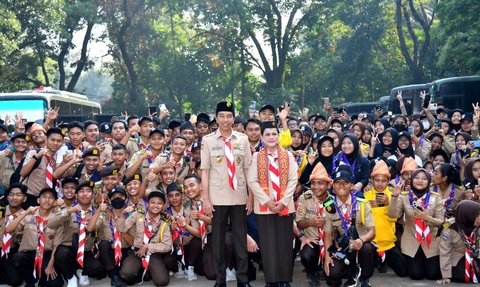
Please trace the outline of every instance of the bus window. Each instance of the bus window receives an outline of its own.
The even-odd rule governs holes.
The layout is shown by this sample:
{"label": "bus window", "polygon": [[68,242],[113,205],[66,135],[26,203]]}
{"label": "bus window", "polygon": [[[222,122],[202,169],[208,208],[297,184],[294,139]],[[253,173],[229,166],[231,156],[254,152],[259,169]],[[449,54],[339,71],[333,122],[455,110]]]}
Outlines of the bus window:
{"label": "bus window", "polygon": [[82,106],[78,104],[72,103],[71,106],[71,115],[79,116],[83,116],[83,111]]}
{"label": "bus window", "polygon": [[24,117],[27,121],[44,120],[44,113],[48,103],[44,100],[38,99],[6,99],[0,98],[0,109],[2,116],[8,115],[12,118],[14,117],[16,112],[22,112]]}
{"label": "bus window", "polygon": [[64,101],[52,100],[51,101],[51,106],[52,108],[57,107],[61,108],[60,109],[60,113],[65,114],[70,114],[70,103]]}

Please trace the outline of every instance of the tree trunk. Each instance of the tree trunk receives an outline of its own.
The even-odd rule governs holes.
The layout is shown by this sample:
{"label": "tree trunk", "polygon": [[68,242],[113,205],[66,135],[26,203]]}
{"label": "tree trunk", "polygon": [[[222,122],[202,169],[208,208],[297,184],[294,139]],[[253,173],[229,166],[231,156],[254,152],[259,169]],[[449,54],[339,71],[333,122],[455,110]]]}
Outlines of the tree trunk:
{"label": "tree trunk", "polygon": [[89,41],[90,41],[91,37],[92,30],[95,23],[92,21],[87,22],[87,27],[83,41],[80,59],[78,60],[76,69],[68,85],[67,90],[68,91],[72,92],[73,91],[88,60],[87,50]]}

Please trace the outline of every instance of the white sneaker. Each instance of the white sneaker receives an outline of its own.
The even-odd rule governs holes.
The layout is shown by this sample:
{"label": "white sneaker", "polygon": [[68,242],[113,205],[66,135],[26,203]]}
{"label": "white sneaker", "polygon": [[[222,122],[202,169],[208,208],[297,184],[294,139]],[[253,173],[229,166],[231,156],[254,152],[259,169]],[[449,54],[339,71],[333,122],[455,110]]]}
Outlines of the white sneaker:
{"label": "white sneaker", "polygon": [[236,272],[235,269],[226,268],[226,279],[227,283],[229,281],[235,281],[237,280],[236,276]]}
{"label": "white sneaker", "polygon": [[78,284],[82,286],[86,286],[90,285],[89,277],[87,276],[82,275],[82,269],[78,269],[77,272],[78,280]]}
{"label": "white sneaker", "polygon": [[175,274],[175,278],[185,278],[186,273],[183,269],[183,267],[182,263],[178,262],[178,270]]}
{"label": "white sneaker", "polygon": [[194,266],[188,266],[187,270],[185,271],[186,275],[188,281],[192,281],[197,280],[197,276],[194,272]]}
{"label": "white sneaker", "polygon": [[73,274],[72,278],[67,280],[67,287],[77,287],[78,285],[78,280],[76,276],[74,275]]}

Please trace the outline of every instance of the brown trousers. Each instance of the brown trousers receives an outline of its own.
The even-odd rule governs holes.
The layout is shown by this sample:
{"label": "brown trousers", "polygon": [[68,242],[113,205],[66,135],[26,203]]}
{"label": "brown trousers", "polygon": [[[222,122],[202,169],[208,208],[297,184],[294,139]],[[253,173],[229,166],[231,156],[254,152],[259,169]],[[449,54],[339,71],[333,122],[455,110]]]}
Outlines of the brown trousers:
{"label": "brown trousers", "polygon": [[[162,253],[155,253],[150,256],[149,267],[149,272],[151,276],[153,284],[157,286],[165,286],[169,284],[170,277],[169,272],[164,262],[163,257],[166,255]],[[121,267],[120,274],[123,280],[125,280],[127,284],[131,285],[135,284],[140,275],[138,274],[143,271],[142,262],[140,258],[133,253],[125,259]]]}

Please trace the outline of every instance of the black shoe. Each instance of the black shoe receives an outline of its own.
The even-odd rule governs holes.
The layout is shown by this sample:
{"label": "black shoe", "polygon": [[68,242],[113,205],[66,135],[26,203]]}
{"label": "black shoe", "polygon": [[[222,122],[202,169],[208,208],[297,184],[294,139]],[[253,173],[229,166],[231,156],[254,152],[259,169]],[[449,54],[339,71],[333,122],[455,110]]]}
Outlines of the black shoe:
{"label": "black shoe", "polygon": [[281,282],[277,284],[279,285],[277,286],[282,287],[291,287],[290,283],[288,282]]}
{"label": "black shoe", "polygon": [[319,281],[320,280],[326,280],[326,276],[327,278],[325,271],[323,269],[319,269],[321,270],[316,271],[316,275]]}
{"label": "black shoe", "polygon": [[226,283],[215,283],[214,287],[226,287],[227,286]]}
{"label": "black shoe", "polygon": [[377,268],[379,273],[386,273],[387,271],[387,265],[384,261],[383,263],[378,264]]}
{"label": "black shoe", "polygon": [[111,284],[114,284],[111,286],[118,287],[125,287],[126,285],[120,277],[119,275],[114,275],[111,279]]}
{"label": "black shoe", "polygon": [[253,287],[248,283],[250,282],[238,282],[237,285],[237,287]]}
{"label": "black shoe", "polygon": [[345,282],[343,286],[346,287],[355,287],[359,281],[359,278],[361,273],[361,269],[359,265],[357,265],[352,268],[354,268],[351,272],[351,277]]}
{"label": "black shoe", "polygon": [[307,273],[307,278],[309,286],[310,287],[315,287],[320,286],[319,278],[317,274],[319,273],[315,272],[312,272],[314,273],[308,272]]}
{"label": "black shoe", "polygon": [[360,287],[371,287],[373,286],[369,283],[369,279],[361,279],[360,282]]}

